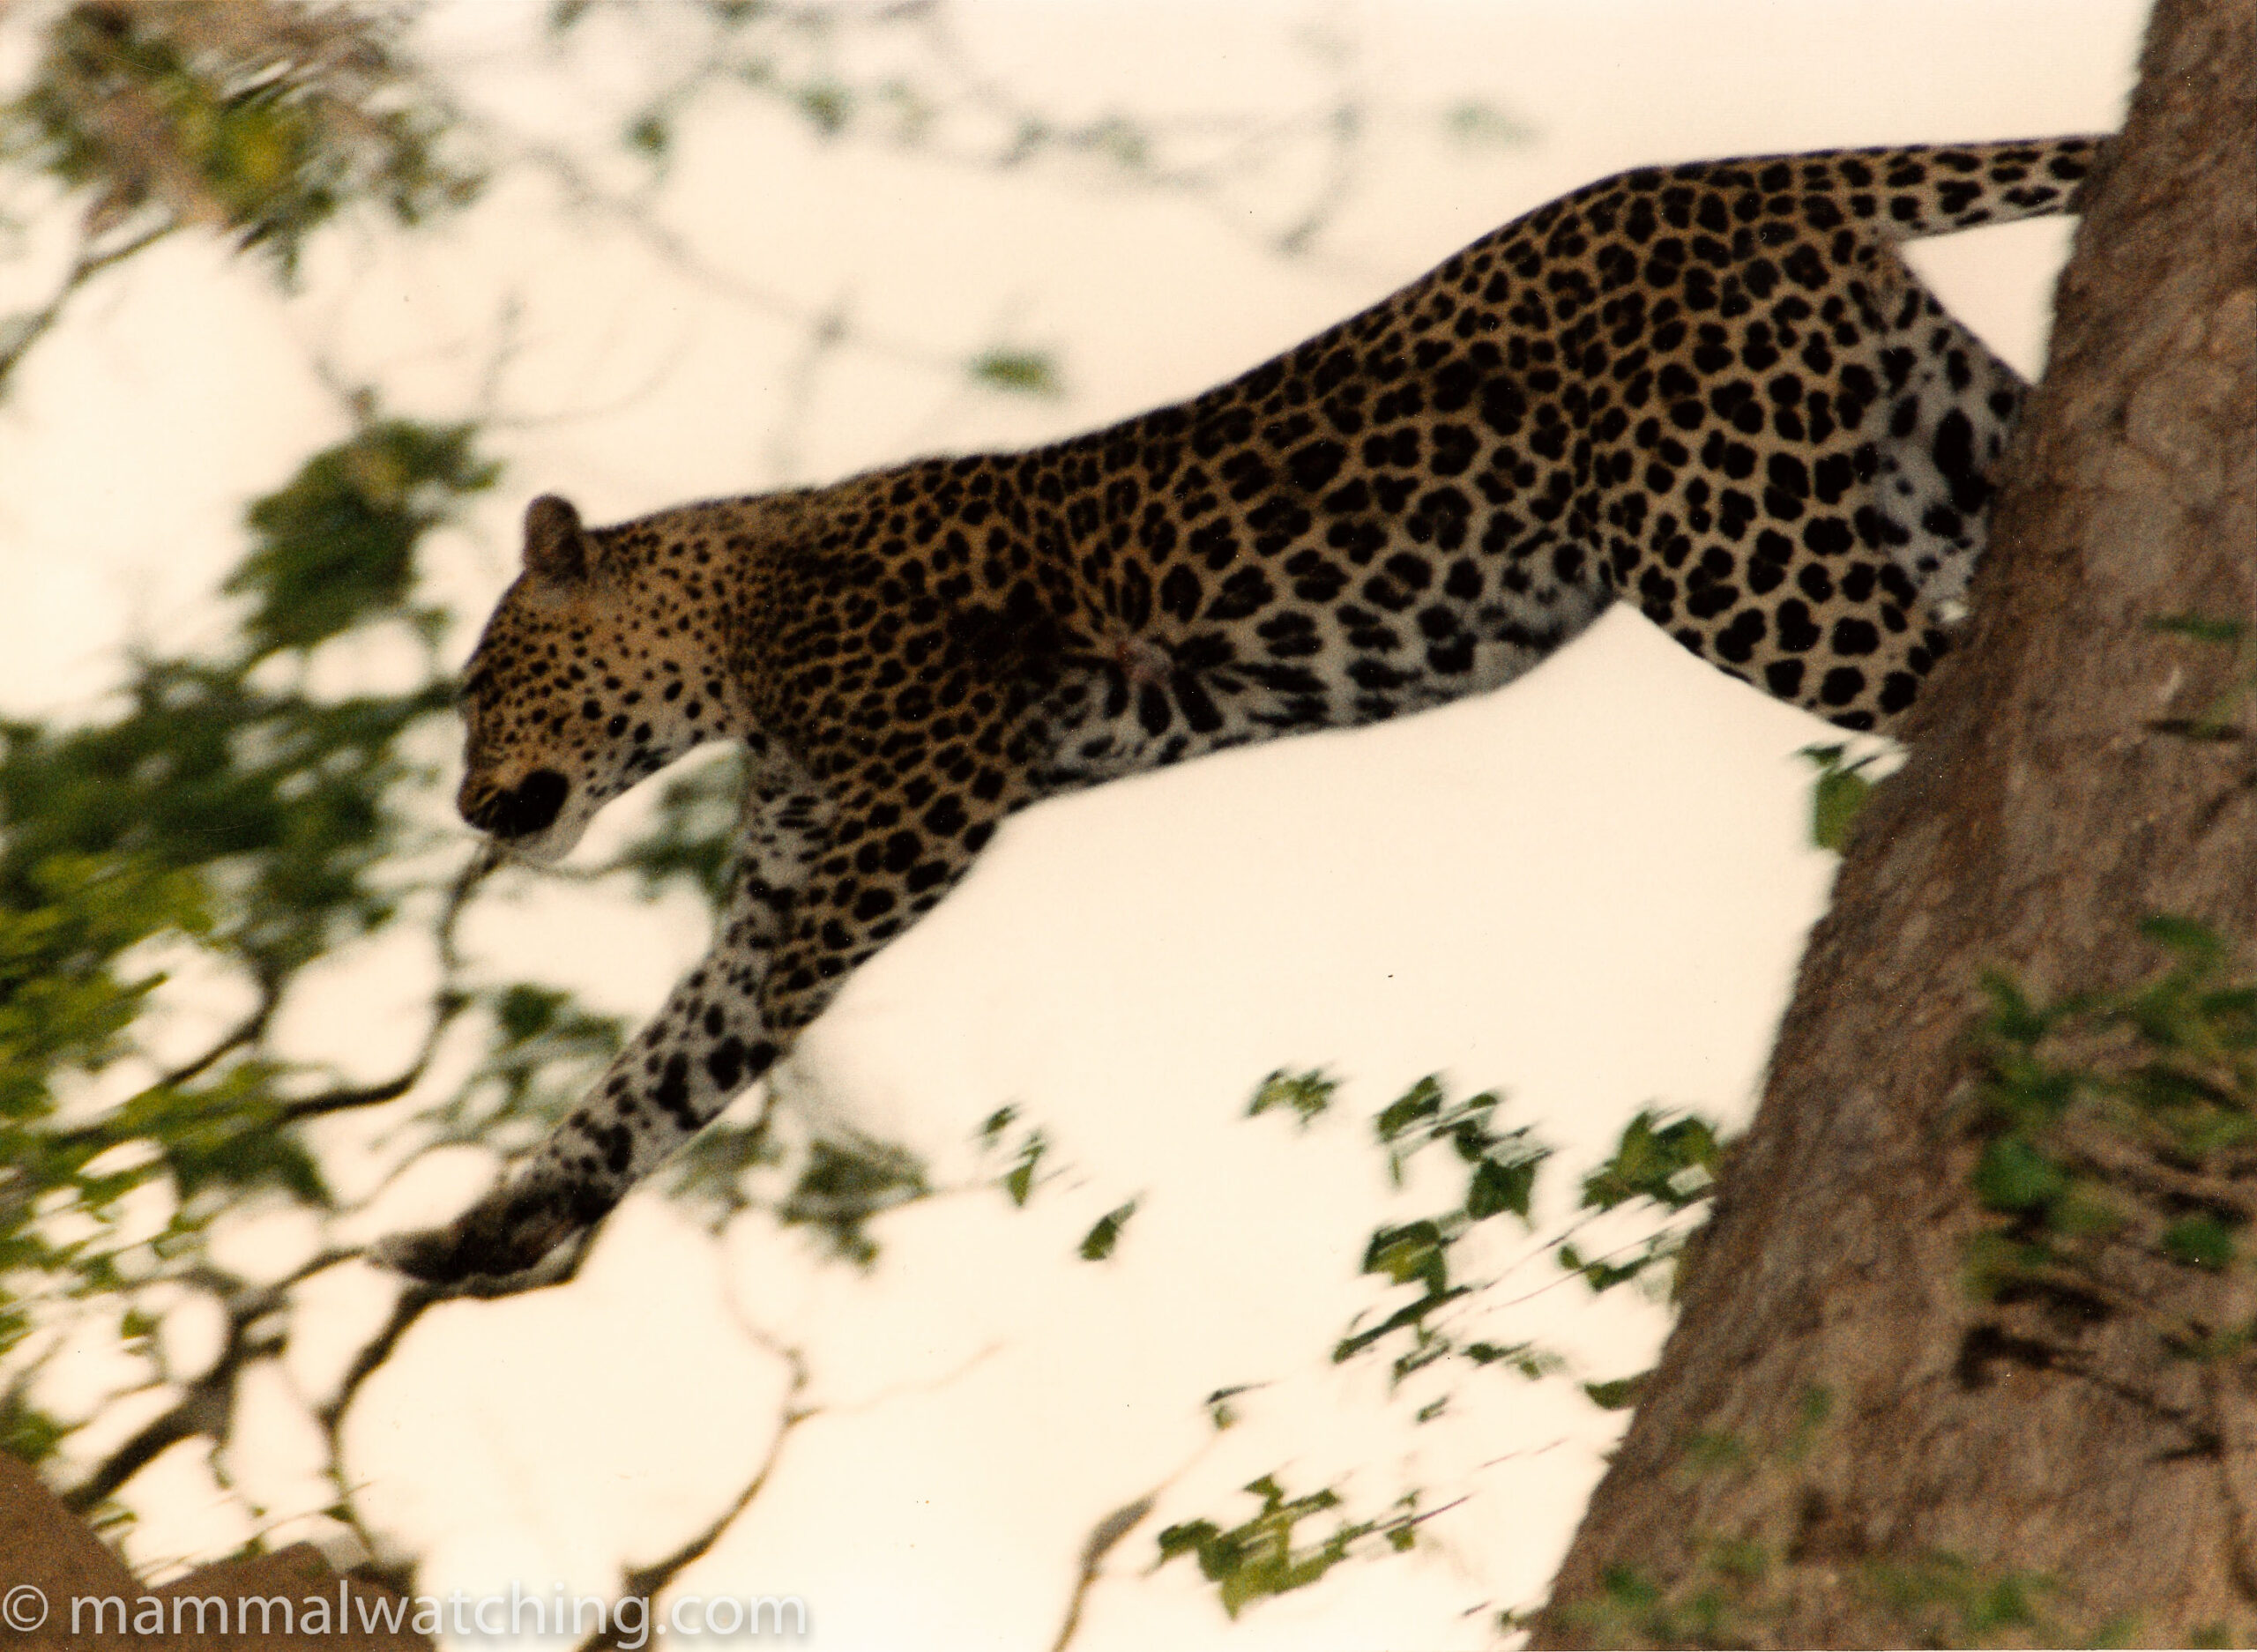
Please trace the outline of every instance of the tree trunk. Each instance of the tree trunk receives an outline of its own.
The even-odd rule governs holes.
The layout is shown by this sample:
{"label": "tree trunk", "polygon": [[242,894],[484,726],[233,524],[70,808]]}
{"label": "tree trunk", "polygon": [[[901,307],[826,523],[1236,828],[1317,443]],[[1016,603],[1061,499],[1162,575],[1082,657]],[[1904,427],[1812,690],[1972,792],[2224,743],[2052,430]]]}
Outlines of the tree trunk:
{"label": "tree trunk", "polygon": [[[2257,1095],[2257,1016],[2210,990],[2199,934],[2142,927],[2154,914],[2179,914],[2214,933],[2245,979],[2257,933],[2257,0],[2160,0],[2125,131],[2094,178],[2060,293],[2051,368],[2015,443],[1963,645],[1916,713],[1908,763],[1868,803],[1801,970],[1758,1117],[1729,1169],[1715,1222],[1685,1272],[1681,1318],[1557,1579],[1538,1644],[1732,1643],[1815,1647],[2122,1638],[2177,1646],[2257,1633],[2257,1150],[2239,1142]],[[2042,1002],[2090,993],[2101,1001],[2049,1030],[1991,1012],[1990,970]],[[2142,1016],[2110,1011],[2161,974]]]}

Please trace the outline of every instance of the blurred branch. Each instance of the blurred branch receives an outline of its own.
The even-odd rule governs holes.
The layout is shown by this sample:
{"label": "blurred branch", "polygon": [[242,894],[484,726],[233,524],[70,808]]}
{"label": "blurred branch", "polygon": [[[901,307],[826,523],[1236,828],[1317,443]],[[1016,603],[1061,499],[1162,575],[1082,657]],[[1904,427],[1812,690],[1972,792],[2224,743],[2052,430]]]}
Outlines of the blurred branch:
{"label": "blurred branch", "polygon": [[1329,137],[1327,168],[1317,191],[1291,225],[1277,235],[1275,244],[1279,251],[1292,257],[1305,254],[1352,192],[1366,115],[1361,103],[1345,96],[1330,112],[1324,122]]}
{"label": "blurred branch", "polygon": [[107,1499],[165,1450],[200,1432],[210,1432],[200,1425],[206,1421],[212,1393],[200,1381],[190,1388],[190,1399],[183,1399],[139,1430],[77,1485],[61,1493],[62,1503],[75,1513],[86,1514]]}
{"label": "blurred branch", "polygon": [[[1042,113],[1003,80],[978,65],[936,4],[920,13],[932,56],[956,76],[957,97],[1008,129],[1011,136],[996,149],[937,152],[962,164],[1001,169],[1020,167],[1048,151],[1111,160],[1119,170],[1150,187],[1187,194],[1215,190],[1234,174],[1259,165],[1283,145],[1334,129],[1337,108],[1266,119],[1230,115],[1182,115],[1158,122],[1112,112],[1079,121],[1061,121]],[[1154,159],[1155,148],[1171,140],[1226,144],[1203,161],[1163,164]],[[1327,59],[1343,63],[1347,55],[1328,48]]]}
{"label": "blurred branch", "polygon": [[824,368],[848,338],[847,305],[843,297],[808,329],[802,349],[787,371],[769,444],[768,463],[771,481],[777,487],[788,487],[797,480],[799,453],[796,437],[813,406],[817,385]]}
{"label": "blurred branch", "polygon": [[269,984],[261,983],[259,1002],[250,1014],[208,1048],[182,1065],[160,1075],[152,1088],[174,1089],[192,1081],[233,1052],[257,1043],[264,1037],[279,1001],[277,993]]}
{"label": "blurred branch", "polygon": [[[734,302],[785,322],[815,337],[836,326],[836,310],[808,305],[704,257],[686,236],[662,220],[648,200],[604,189],[579,160],[557,145],[527,141],[515,151],[512,160],[543,173],[558,187],[569,206],[623,228],[674,272]],[[900,336],[857,328],[838,332],[838,340],[905,364],[948,373],[963,369],[962,359]],[[503,143],[503,135],[488,128],[489,142]]]}
{"label": "blurred branch", "polygon": [[474,1001],[458,986],[462,966],[457,939],[459,919],[476,891],[503,864],[502,852],[489,843],[480,845],[450,884],[433,934],[440,964],[440,981],[431,1001],[430,1020],[418,1052],[406,1068],[394,1077],[373,1085],[340,1088],[285,1104],[279,1111],[282,1120],[292,1122],[391,1101],[407,1093],[423,1077],[448,1028]]}
{"label": "blurred branch", "polygon": [[[862,1414],[893,1397],[892,1393],[881,1394],[851,1407],[811,1406],[803,1401],[812,1379],[804,1352],[748,1320],[733,1299],[727,1303],[731,1315],[747,1337],[786,1362],[792,1374],[779,1413],[778,1426],[753,1476],[726,1509],[695,1537],[655,1563],[627,1573],[621,1595],[643,1602],[645,1623],[652,1620],[655,1599],[686,1569],[704,1556],[769,1485],[793,1432],[818,1416]],[[952,1370],[927,1383],[906,1385],[898,1392],[935,1393],[961,1379],[996,1351],[993,1346],[981,1349]],[[603,1652],[623,1647],[616,1624],[584,1642],[578,1652]]]}
{"label": "blurred branch", "polygon": [[1079,1558],[1076,1579],[1060,1631],[1053,1644],[1052,1652],[1065,1652],[1078,1632],[1087,1596],[1099,1576],[1104,1558],[1152,1512],[1158,1499],[1157,1489],[1109,1513],[1092,1528]]}
{"label": "blurred branch", "polygon": [[61,284],[41,309],[11,318],[4,337],[0,337],[0,391],[4,390],[27,353],[58,324],[72,298],[98,275],[135,256],[168,236],[176,226],[167,224],[151,228],[100,252],[90,251],[91,237],[82,239],[80,249]]}
{"label": "blurred branch", "polygon": [[[1222,113],[1150,117],[1111,108],[1086,116],[1061,116],[980,63],[957,31],[942,0],[863,8],[843,4],[713,10],[716,36],[687,66],[646,99],[627,140],[662,167],[671,153],[673,124],[702,93],[723,86],[785,103],[828,139],[890,125],[892,140],[926,158],[978,170],[1012,171],[1049,154],[1101,160],[1118,175],[1145,187],[1188,193],[1212,190],[1295,141],[1337,136],[1339,96],[1322,108],[1273,118]],[[838,69],[841,39],[851,33],[872,38],[890,33],[913,35],[931,80],[915,81],[898,72],[850,76]],[[1328,66],[1345,71],[1354,57],[1331,33],[1311,29],[1305,39]],[[632,17],[640,7],[615,4],[574,7],[575,21],[601,9]],[[980,138],[946,130],[949,119],[985,127]],[[1171,159],[1172,151],[1204,145],[1204,159]]]}
{"label": "blurred branch", "polygon": [[182,1398],[137,1432],[62,1496],[66,1506],[83,1514],[108,1499],[165,1450],[184,1440],[205,1433],[224,1445],[232,1428],[236,1380],[252,1359],[279,1355],[287,1341],[287,1329],[264,1322],[287,1307],[288,1293],[302,1283],[357,1253],[327,1248],[272,1284],[257,1287],[205,1261],[190,1262],[175,1276],[175,1282],[204,1291],[220,1301],[227,1322],[220,1353],[201,1375],[185,1384]]}
{"label": "blurred branch", "polygon": [[[792,1374],[779,1414],[778,1425],[756,1470],[728,1507],[704,1530],[668,1555],[649,1566],[629,1571],[623,1581],[622,1598],[636,1598],[644,1604],[644,1622],[650,1622],[653,1600],[684,1570],[704,1557],[768,1485],[793,1431],[822,1413],[822,1409],[801,1403],[810,1380],[806,1361],[800,1349],[781,1343],[748,1324],[747,1333],[786,1361]],[[581,1652],[602,1652],[624,1646],[618,1624],[584,1641]]]}
{"label": "blurred branch", "polygon": [[[1291,145],[1320,141],[1328,158],[1312,194],[1281,228],[1263,234],[1274,251],[1304,257],[1352,192],[1368,115],[1367,96],[1353,82],[1355,54],[1333,35],[1312,35],[1314,48],[1339,83],[1318,107],[1280,118],[1192,115],[1152,120],[1114,111],[1069,120],[1053,115],[974,61],[936,0],[899,5],[759,7],[739,12],[715,8],[721,36],[648,98],[626,138],[664,173],[674,123],[697,96],[721,86],[786,101],[831,138],[867,124],[867,111],[892,108],[904,129],[898,141],[920,157],[978,170],[1014,171],[1051,153],[1106,161],[1119,177],[1147,189],[1193,196],[1218,192],[1234,179],[1257,172]],[[498,173],[520,166],[547,177],[570,209],[622,229],[671,270],[726,300],[790,325],[807,340],[794,377],[801,394],[822,361],[844,348],[1009,392],[1044,388],[980,368],[987,357],[937,350],[918,339],[846,320],[840,306],[812,304],[709,259],[688,235],[665,220],[655,188],[607,187],[587,160],[559,143],[521,136],[496,120],[456,104],[451,118],[472,132]],[[845,30],[896,31],[912,26],[936,84],[917,85],[897,77],[870,86],[851,85],[818,68],[799,75],[778,67],[784,41],[834,38]],[[632,20],[642,8],[587,4],[569,7],[568,29],[600,10]],[[782,476],[793,468],[787,437],[771,443],[771,465]],[[978,141],[949,130],[949,120],[987,127],[995,136]],[[1173,158],[1186,145],[1206,150],[1198,159]],[[1242,212],[1226,214],[1233,228],[1245,225]]]}
{"label": "blurred branch", "polygon": [[62,1502],[75,1512],[85,1514],[112,1496],[145,1467],[173,1445],[200,1434],[224,1447],[232,1431],[238,1376],[252,1359],[279,1354],[287,1342],[287,1332],[267,1322],[281,1304],[282,1285],[244,1291],[238,1280],[234,1299],[225,1301],[227,1329],[220,1353],[204,1373],[186,1384],[180,1401],[138,1430],[76,1485],[62,1493]]}
{"label": "blurred branch", "polygon": [[327,1436],[331,1462],[342,1463],[341,1431],[343,1416],[366,1380],[389,1360],[404,1336],[438,1298],[425,1290],[412,1287],[403,1291],[384,1328],[356,1352],[333,1396],[315,1410],[315,1418]]}

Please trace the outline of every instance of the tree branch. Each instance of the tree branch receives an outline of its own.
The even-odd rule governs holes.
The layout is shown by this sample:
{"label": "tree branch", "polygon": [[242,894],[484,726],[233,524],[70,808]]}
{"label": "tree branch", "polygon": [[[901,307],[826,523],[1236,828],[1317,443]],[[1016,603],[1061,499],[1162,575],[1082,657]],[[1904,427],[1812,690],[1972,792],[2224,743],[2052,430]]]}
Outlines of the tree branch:
{"label": "tree branch", "polygon": [[431,1020],[417,1053],[406,1068],[394,1077],[373,1085],[339,1088],[287,1104],[281,1110],[282,1121],[289,1123],[396,1100],[415,1086],[427,1071],[446,1031],[474,1000],[456,985],[463,966],[457,941],[459,919],[474,893],[501,866],[503,856],[491,843],[480,845],[451,883],[434,932],[442,977],[431,1001]]}
{"label": "tree branch", "polygon": [[[802,1353],[748,1327],[753,1336],[786,1360],[792,1373],[776,1432],[753,1476],[727,1508],[704,1530],[658,1562],[627,1573],[622,1598],[634,1598],[643,1603],[646,1625],[653,1601],[683,1570],[704,1556],[765,1488],[775,1471],[789,1438],[799,1426],[822,1413],[822,1409],[799,1403],[809,1383],[808,1372]],[[616,1622],[584,1642],[580,1652],[603,1652],[623,1646]]]}
{"label": "tree branch", "polygon": [[0,390],[4,390],[7,381],[33,346],[57,324],[72,298],[99,274],[139,253],[173,232],[179,225],[168,222],[132,237],[100,254],[89,250],[90,238],[82,236],[80,249],[63,280],[44,306],[21,317],[13,332],[0,347]]}

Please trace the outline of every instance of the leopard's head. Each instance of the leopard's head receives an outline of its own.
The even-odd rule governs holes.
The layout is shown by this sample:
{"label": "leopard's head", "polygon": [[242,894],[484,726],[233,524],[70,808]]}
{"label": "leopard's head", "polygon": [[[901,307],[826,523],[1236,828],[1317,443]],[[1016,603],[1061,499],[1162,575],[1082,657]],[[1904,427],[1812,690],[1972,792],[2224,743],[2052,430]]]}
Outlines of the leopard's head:
{"label": "leopard's head", "polygon": [[661,530],[650,524],[591,531],[564,499],[543,495],[526,510],[522,572],[503,595],[466,668],[459,697],[466,726],[466,772],[457,802],[463,819],[523,859],[547,864],[570,852],[601,805],[708,739],[737,733],[720,666],[719,619],[657,568],[663,559],[649,554]]}

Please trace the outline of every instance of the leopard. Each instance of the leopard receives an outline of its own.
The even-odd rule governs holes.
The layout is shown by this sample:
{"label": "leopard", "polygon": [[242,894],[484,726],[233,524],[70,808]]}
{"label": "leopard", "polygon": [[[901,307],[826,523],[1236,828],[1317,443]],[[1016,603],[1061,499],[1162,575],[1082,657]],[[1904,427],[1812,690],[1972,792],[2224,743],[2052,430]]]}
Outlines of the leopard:
{"label": "leopard", "polygon": [[925,458],[822,486],[696,502],[599,527],[553,493],[526,508],[520,570],[500,599],[459,681],[466,741],[458,813],[503,853],[540,866],[566,855],[605,803],[708,741],[741,746],[748,772],[733,869],[711,947],[550,1135],[451,1224],[386,1240],[380,1259],[434,1287],[525,1275],[585,1239],[625,1194],[778,1062],[868,959],[943,900],[1013,813],[1068,793],[1263,740],[1374,723],[1503,688],[1623,602],[1720,671],[1850,731],[1893,732],[1951,644],[2027,384],[1926,287],[1898,250],[1910,239],[2075,210],[2104,136],[1837,150],[1637,167],[1582,187],[1484,235],[1398,292],[1210,391],[1086,434],[1020,451]]}

